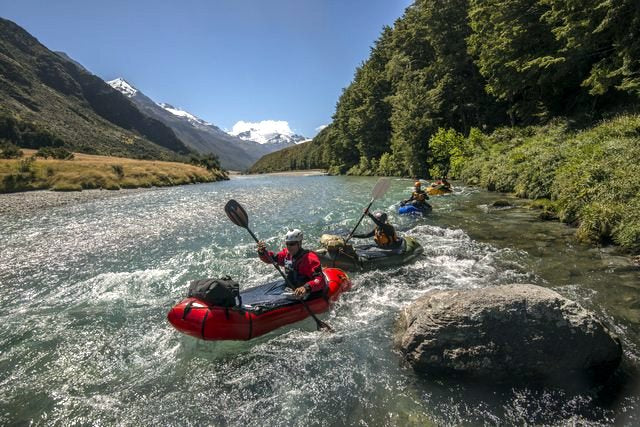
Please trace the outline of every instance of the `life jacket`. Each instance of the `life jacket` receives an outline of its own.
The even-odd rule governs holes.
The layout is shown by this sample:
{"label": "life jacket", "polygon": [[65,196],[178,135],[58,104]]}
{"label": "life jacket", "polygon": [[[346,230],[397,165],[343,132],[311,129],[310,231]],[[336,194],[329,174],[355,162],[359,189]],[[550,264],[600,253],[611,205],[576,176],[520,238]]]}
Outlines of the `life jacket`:
{"label": "life jacket", "polygon": [[396,234],[394,229],[392,236],[388,236],[384,231],[382,227],[375,227],[374,240],[379,247],[387,247],[391,245],[399,240]]}
{"label": "life jacket", "polygon": [[289,252],[284,260],[284,268],[288,278],[291,283],[297,286],[303,284],[312,279],[311,277],[304,277],[298,273],[298,266],[304,256],[310,251],[302,248],[294,259]]}
{"label": "life jacket", "polygon": [[414,191],[412,194],[412,198],[417,201],[422,202],[424,202],[426,199],[426,193],[423,191],[418,192]]}
{"label": "life jacket", "polygon": [[303,249],[293,257],[286,247],[276,254],[270,251],[265,251],[259,254],[260,258],[263,262],[271,264],[274,263],[285,267],[286,276],[292,286],[297,287],[304,285],[309,285],[313,293],[322,289],[326,289],[327,283],[325,282],[320,260],[315,252]]}

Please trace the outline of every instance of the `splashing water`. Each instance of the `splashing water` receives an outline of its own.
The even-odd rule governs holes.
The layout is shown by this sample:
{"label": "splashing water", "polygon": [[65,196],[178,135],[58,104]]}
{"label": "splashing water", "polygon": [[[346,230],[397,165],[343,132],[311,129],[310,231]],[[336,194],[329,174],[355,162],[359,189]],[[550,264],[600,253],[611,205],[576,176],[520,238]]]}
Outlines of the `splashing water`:
{"label": "splashing water", "polygon": [[[0,310],[0,423],[158,425],[181,424],[337,425],[514,424],[588,424],[633,423],[637,415],[639,393],[634,372],[638,357],[640,302],[637,270],[610,250],[585,247],[573,241],[571,230],[560,224],[535,221],[535,213],[517,206],[507,210],[492,210],[489,203],[500,196],[464,187],[447,196],[431,199],[435,212],[426,218],[401,217],[396,214],[397,202],[409,194],[413,181],[395,179],[389,192],[373,206],[387,211],[400,233],[415,237],[425,248],[424,256],[407,266],[353,275],[354,287],[323,318],[338,331],[334,334],[318,333],[309,319],[247,342],[204,342],[177,333],[166,321],[167,310],[184,296],[188,280],[229,274],[246,288],[278,277],[275,269],[257,260],[254,242],[246,231],[229,223],[222,209],[228,199],[235,198],[247,209],[251,229],[273,249],[280,248],[287,228],[303,228],[306,248],[313,248],[323,232],[349,231],[368,202],[375,178],[262,176],[235,178],[227,182],[151,190],[16,215],[0,215]],[[571,392],[565,390],[454,384],[418,376],[403,364],[393,347],[393,325],[400,309],[431,289],[468,289],[511,283],[534,283],[553,288],[597,312],[622,336],[626,364],[618,382],[606,390]],[[373,225],[365,219],[360,230],[369,230]]]}

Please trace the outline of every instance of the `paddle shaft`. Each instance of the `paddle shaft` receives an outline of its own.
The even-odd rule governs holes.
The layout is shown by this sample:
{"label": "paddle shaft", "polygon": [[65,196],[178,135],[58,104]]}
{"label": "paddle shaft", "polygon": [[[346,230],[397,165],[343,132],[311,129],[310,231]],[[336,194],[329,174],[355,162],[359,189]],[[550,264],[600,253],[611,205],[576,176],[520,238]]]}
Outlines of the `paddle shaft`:
{"label": "paddle shaft", "polygon": [[361,222],[368,211],[369,209],[372,205],[375,199],[373,198],[372,198],[366,209],[361,216],[353,230],[350,233],[345,240],[345,244],[347,243],[355,232]]}
{"label": "paddle shaft", "polygon": [[372,197],[370,202],[358,221],[354,228],[345,240],[345,244],[350,240],[353,235],[360,224],[365,215],[369,210],[375,200],[381,197],[388,189],[390,184],[388,178],[380,178],[374,187],[372,191]]}

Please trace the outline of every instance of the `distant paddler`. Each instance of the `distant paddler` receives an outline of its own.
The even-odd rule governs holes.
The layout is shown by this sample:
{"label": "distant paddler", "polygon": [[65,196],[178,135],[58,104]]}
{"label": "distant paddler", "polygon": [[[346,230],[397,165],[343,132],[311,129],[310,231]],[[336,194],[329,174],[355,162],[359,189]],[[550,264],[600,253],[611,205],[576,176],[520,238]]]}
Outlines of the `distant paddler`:
{"label": "distant paddler", "polygon": [[414,185],[414,189],[411,195],[408,199],[401,201],[400,205],[403,206],[409,204],[422,211],[431,211],[432,208],[427,201],[429,198],[426,192],[421,189],[421,181],[416,181]]}
{"label": "distant paddler", "polygon": [[431,195],[431,196],[447,194],[452,192],[452,185],[448,182],[447,178],[443,176],[438,180],[430,185],[426,190],[427,194]]}

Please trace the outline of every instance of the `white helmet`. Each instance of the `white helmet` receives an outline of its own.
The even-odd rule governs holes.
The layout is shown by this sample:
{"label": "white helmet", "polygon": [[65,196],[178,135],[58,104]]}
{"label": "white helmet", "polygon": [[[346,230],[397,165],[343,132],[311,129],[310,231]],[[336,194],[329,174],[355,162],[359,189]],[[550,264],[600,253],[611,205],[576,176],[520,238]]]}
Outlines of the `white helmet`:
{"label": "white helmet", "polygon": [[301,230],[297,229],[293,229],[293,230],[288,231],[285,236],[285,242],[302,242],[303,238],[303,233]]}

